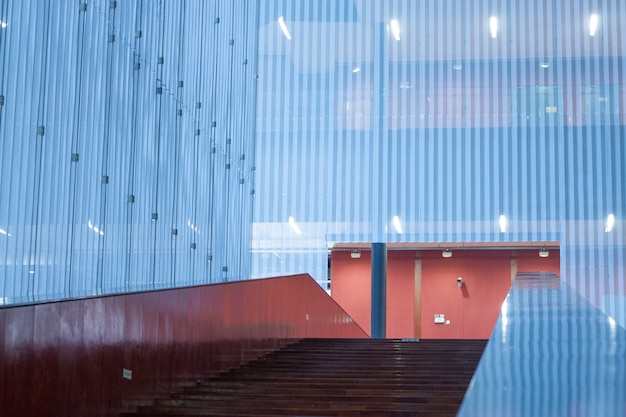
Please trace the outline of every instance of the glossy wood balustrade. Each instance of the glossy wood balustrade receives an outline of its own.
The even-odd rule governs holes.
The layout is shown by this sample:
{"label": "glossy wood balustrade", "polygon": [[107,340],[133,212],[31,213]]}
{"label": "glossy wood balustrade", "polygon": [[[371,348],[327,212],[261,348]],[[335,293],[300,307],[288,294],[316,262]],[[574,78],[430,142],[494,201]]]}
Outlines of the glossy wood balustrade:
{"label": "glossy wood balustrade", "polygon": [[502,311],[459,412],[459,417],[553,417],[622,417],[626,416],[626,330],[612,318],[604,314],[557,277],[550,274],[518,274],[502,307]]}
{"label": "glossy wood balustrade", "polygon": [[[67,417],[112,416],[141,404],[149,403],[155,395],[166,394],[200,378],[221,373],[304,337],[363,337],[367,336],[308,274],[288,277],[234,282],[230,283],[51,303],[0,308],[0,417],[29,417],[52,416]],[[132,379],[123,378],[123,369],[132,371]]]}
{"label": "glossy wood balustrade", "polygon": [[296,343],[220,376],[200,381],[196,385],[157,400],[153,405],[141,407],[137,413],[122,413],[121,417],[158,417],[184,415],[205,416],[409,416],[455,416],[486,343],[482,340],[435,340],[407,341],[388,339],[308,339]]}

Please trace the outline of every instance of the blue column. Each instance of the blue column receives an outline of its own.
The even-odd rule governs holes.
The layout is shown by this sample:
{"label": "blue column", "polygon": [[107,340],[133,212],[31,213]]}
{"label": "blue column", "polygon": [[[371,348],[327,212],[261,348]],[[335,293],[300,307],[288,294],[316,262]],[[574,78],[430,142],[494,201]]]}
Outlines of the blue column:
{"label": "blue column", "polygon": [[387,243],[372,243],[371,270],[371,330],[370,334],[372,338],[386,338],[386,282],[387,260]]}

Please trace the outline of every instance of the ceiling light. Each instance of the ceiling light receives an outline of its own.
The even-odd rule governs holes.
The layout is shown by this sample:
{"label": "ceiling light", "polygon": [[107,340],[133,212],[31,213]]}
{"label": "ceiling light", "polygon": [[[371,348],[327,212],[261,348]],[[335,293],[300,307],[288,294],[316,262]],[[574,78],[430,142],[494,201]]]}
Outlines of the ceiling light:
{"label": "ceiling light", "polygon": [[283,15],[278,18],[278,22],[281,29],[285,37],[289,40],[293,39],[292,38],[284,21]]}
{"label": "ceiling light", "polygon": [[550,257],[549,256],[549,252],[546,248],[542,248],[539,252],[539,257],[544,258]]}
{"label": "ceiling light", "polygon": [[500,232],[502,232],[502,233],[506,232],[507,224],[507,220],[505,215],[500,215],[499,220],[499,224]]}
{"label": "ceiling light", "polygon": [[288,220],[289,224],[295,233],[299,235],[302,233],[300,229],[295,221],[294,217],[290,216]]}
{"label": "ceiling light", "polygon": [[397,42],[398,41],[400,40],[400,28],[399,23],[396,19],[392,19],[390,23],[390,26],[392,34]]}
{"label": "ceiling light", "polygon": [[395,229],[397,233],[401,234],[403,233],[401,224],[400,220],[398,216],[394,216],[393,219],[393,224]]}
{"label": "ceiling light", "polygon": [[446,248],[443,252],[442,250],[442,257],[444,258],[448,258],[452,257],[452,252],[447,249]]}
{"label": "ceiling light", "polygon": [[361,252],[357,250],[353,250],[350,255],[352,259],[359,259],[361,256]]}
{"label": "ceiling light", "polygon": [[607,232],[607,233],[612,231],[615,221],[614,213],[613,215],[612,213],[608,215],[606,223],[605,232]]}
{"label": "ceiling light", "polygon": [[498,18],[494,16],[492,16],[491,18],[490,16],[489,25],[492,39],[497,37],[498,27]]}
{"label": "ceiling light", "polygon": [[590,16],[589,27],[589,35],[593,37],[595,34],[598,26],[599,18],[597,14],[593,14]]}
{"label": "ceiling light", "polygon": [[356,67],[351,71],[354,73],[356,73],[360,72],[361,68],[357,66],[358,67]]}

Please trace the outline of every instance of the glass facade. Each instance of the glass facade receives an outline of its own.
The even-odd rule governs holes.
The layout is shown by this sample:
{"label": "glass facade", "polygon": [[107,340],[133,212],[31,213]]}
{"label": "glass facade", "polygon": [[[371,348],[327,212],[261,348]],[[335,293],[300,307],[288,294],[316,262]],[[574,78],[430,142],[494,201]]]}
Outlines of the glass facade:
{"label": "glass facade", "polygon": [[572,2],[563,0],[518,2],[446,0],[437,2],[340,0],[212,1],[74,1],[0,0],[0,301],[4,304],[308,272],[324,286],[328,278],[328,249],[336,242],[560,242],[562,278],[600,308],[617,316],[625,311],[625,266],[626,89],[624,85],[626,4],[618,0]]}

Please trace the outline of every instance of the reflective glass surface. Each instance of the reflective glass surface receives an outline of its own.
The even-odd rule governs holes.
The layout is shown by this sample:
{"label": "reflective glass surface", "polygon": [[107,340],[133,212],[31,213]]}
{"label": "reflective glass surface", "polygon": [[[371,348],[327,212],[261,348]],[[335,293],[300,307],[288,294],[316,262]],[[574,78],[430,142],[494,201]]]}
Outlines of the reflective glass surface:
{"label": "reflective glass surface", "polygon": [[553,275],[520,275],[516,278],[504,304],[499,318],[457,416],[505,417],[540,416],[608,416],[616,417],[626,415],[626,330]]}

